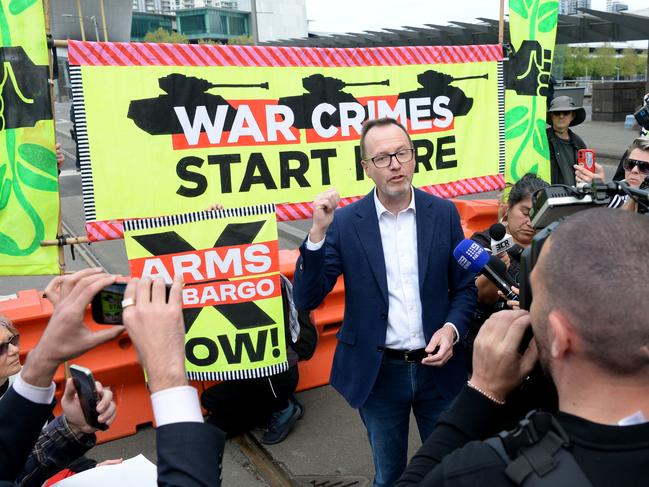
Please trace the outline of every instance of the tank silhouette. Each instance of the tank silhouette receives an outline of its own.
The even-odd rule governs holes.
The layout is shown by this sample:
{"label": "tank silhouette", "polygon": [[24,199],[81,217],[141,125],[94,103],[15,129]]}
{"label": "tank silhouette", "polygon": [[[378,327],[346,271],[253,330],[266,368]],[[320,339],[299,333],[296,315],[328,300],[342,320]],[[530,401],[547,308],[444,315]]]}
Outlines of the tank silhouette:
{"label": "tank silhouette", "polygon": [[[311,119],[314,108],[323,103],[328,103],[337,108],[333,114],[323,113],[321,117],[322,124],[325,128],[331,126],[340,127],[340,116],[338,108],[338,104],[346,102],[360,103],[353,95],[342,90],[346,87],[380,85],[389,86],[389,80],[370,82],[349,83],[333,77],[327,77],[320,74],[315,74],[302,79],[302,84],[307,93],[299,95],[280,98],[277,104],[287,106],[293,111],[295,119],[293,126],[301,129],[313,127]],[[365,114],[364,121],[367,117],[367,112],[364,107]]]}
{"label": "tank silhouette", "polygon": [[2,60],[1,75],[5,80],[1,92],[2,105],[0,109],[0,130],[28,127],[33,127],[38,121],[52,119],[52,115],[48,80],[49,76],[49,67],[34,64],[21,46],[0,48],[0,59]]}
{"label": "tank silhouette", "polygon": [[[455,117],[460,116],[467,115],[471,109],[473,104],[473,98],[468,98],[461,89],[450,85],[455,82],[472,79],[488,79],[488,74],[462,77],[454,78],[453,76],[432,70],[428,70],[417,75],[417,81],[423,87],[416,90],[400,93],[398,99],[406,99],[406,110],[407,116],[410,120],[410,111],[409,100],[415,98],[430,97],[431,101],[438,96],[447,96],[450,100],[447,107],[452,111]],[[430,117],[419,117],[420,120],[430,120],[440,117],[431,111]]]}
{"label": "tank silhouette", "polygon": [[185,107],[189,120],[193,120],[197,106],[205,106],[210,119],[213,120],[219,105],[227,105],[229,108],[226,114],[223,130],[228,132],[231,128],[237,111],[220,95],[211,94],[207,91],[214,88],[248,88],[253,87],[267,89],[269,86],[267,82],[256,84],[214,84],[200,78],[192,77],[177,73],[173,73],[157,80],[159,85],[166,94],[153,98],[134,100],[129,103],[128,116],[139,128],[152,135],[184,133],[174,109],[177,106]]}

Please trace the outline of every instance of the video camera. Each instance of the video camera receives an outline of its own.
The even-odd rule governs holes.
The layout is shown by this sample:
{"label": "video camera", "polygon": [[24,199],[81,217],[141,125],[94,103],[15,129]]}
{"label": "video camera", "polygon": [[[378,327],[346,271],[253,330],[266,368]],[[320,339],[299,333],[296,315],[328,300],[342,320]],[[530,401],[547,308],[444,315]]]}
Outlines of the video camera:
{"label": "video camera", "polygon": [[649,130],[649,103],[646,103],[634,113],[634,117],[639,125],[646,130]]}
{"label": "video camera", "polygon": [[519,273],[520,289],[519,300],[521,309],[529,310],[532,300],[532,293],[529,280],[530,274],[539,257],[542,248],[546,240],[561,222],[565,218],[574,213],[593,207],[604,207],[609,205],[613,196],[618,195],[623,196],[627,195],[638,203],[638,213],[647,214],[649,207],[649,176],[639,188],[633,188],[623,181],[602,182],[594,181],[589,185],[580,185],[573,187],[562,185],[552,185],[541,189],[532,196],[532,207],[530,214],[532,225],[535,229],[540,230],[533,238],[531,245],[524,250],[521,256],[520,275]]}
{"label": "video camera", "polygon": [[[543,246],[552,233],[566,217],[579,211],[594,207],[604,207],[609,205],[612,197],[616,195],[627,195],[638,203],[638,213],[646,213],[649,208],[649,176],[639,188],[633,188],[623,181],[614,181],[606,183],[593,181],[591,185],[581,185],[574,187],[563,185],[552,185],[541,189],[532,195],[532,208],[529,214],[534,228],[540,230],[533,238],[531,244],[521,253],[519,277],[519,301],[521,309],[529,310],[532,302],[532,292],[530,282],[530,275],[537,261]],[[519,352],[523,354],[533,336],[532,328],[528,327],[519,347]]]}

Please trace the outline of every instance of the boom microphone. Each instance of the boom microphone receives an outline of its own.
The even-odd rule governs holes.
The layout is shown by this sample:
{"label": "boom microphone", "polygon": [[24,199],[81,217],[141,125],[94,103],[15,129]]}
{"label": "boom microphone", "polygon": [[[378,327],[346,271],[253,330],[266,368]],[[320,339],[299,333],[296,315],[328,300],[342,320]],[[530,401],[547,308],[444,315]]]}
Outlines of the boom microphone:
{"label": "boom microphone", "polygon": [[505,226],[500,223],[494,223],[489,229],[491,251],[493,255],[498,255],[511,249],[514,244],[512,235],[507,234]]}
{"label": "boom microphone", "polygon": [[512,289],[506,278],[506,269],[505,265],[498,257],[491,255],[475,241],[469,239],[465,239],[459,243],[453,251],[453,255],[459,265],[464,269],[470,272],[477,273],[479,272],[490,280],[505,296],[509,300],[517,300],[518,296]]}

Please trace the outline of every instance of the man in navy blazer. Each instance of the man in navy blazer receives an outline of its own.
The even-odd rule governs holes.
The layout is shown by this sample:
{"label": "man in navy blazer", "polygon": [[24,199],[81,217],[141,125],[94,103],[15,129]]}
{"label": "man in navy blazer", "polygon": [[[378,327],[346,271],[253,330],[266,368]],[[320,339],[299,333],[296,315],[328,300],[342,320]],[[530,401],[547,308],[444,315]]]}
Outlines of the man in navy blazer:
{"label": "man in navy blazer", "polygon": [[396,481],[406,467],[409,415],[414,412],[422,442],[431,432],[438,415],[445,410],[466,381],[466,372],[459,338],[464,335],[475,307],[476,293],[472,277],[458,266],[452,256],[453,249],[464,238],[457,211],[452,203],[412,188],[415,159],[413,144],[405,128],[394,119],[384,118],[367,122],[362,129],[360,144],[364,171],[375,182],[375,189],[361,200],[334,212],[340,199],[336,191],[331,189],[315,198],[312,228],[300,251],[294,279],[294,299],[299,308],[312,309],[318,306],[333,287],[338,277],[343,274],[345,289],[345,312],[332,367],[330,382],[360,414],[367,429],[375,466],[374,486],[389,486]]}

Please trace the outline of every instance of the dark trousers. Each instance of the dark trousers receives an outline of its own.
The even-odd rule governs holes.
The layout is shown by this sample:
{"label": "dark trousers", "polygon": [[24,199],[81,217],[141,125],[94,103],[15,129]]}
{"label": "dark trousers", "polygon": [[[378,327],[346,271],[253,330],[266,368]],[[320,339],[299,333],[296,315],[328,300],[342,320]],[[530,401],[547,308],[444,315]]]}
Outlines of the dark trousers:
{"label": "dark trousers", "polygon": [[227,437],[239,435],[256,427],[266,427],[272,414],[288,407],[288,398],[296,389],[299,377],[297,365],[291,367],[285,372],[269,377],[228,381],[222,382],[205,390],[201,397],[203,407],[209,411],[210,415],[208,421],[214,424],[227,433]]}
{"label": "dark trousers", "polygon": [[375,470],[374,487],[391,487],[404,471],[407,463],[410,412],[414,413],[422,443],[426,440],[434,428],[438,416],[450,406],[452,399],[444,399],[436,387],[430,366],[415,362],[411,363],[384,356],[376,382],[368,399],[359,410],[361,418],[366,427],[373,455]]}

